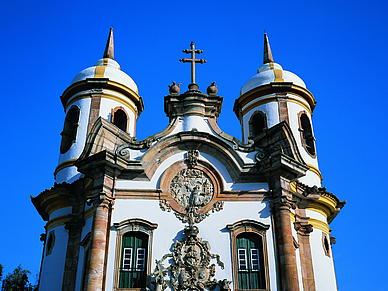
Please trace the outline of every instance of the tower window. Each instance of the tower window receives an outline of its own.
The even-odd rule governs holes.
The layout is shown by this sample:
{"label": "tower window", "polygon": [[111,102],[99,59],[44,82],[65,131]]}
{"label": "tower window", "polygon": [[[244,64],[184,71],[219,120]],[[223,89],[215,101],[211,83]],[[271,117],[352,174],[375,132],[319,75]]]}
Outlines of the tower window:
{"label": "tower window", "polygon": [[123,107],[116,107],[116,108],[112,110],[111,121],[114,124],[119,128],[124,131],[127,131],[128,119],[127,113],[125,111]]}
{"label": "tower window", "polygon": [[301,133],[301,135],[302,145],[305,149],[311,156],[315,158],[316,156],[315,143],[315,139],[313,135],[311,123],[309,118],[306,113],[307,112],[300,112],[299,115],[299,129]]}
{"label": "tower window", "polygon": [[322,243],[325,255],[329,257],[330,257],[330,246],[329,242],[328,237],[325,233],[322,233]]}
{"label": "tower window", "polygon": [[55,232],[53,229],[49,234],[46,245],[46,256],[51,254],[55,243]]}
{"label": "tower window", "polygon": [[268,290],[269,286],[269,276],[267,252],[266,241],[266,230],[270,227],[259,222],[251,220],[242,220],[231,225],[227,225],[227,229],[231,232],[232,248],[233,256],[232,254],[234,285],[234,290]]}
{"label": "tower window", "polygon": [[268,127],[267,122],[267,118],[266,113],[265,113],[262,111],[257,111],[252,114],[252,115],[249,122],[249,137],[251,138],[261,133],[261,132]]}
{"label": "tower window", "polygon": [[63,130],[61,134],[62,135],[62,139],[60,147],[60,153],[63,154],[67,152],[75,142],[76,141],[77,131],[79,124],[80,107],[73,105],[69,110],[66,116]]}

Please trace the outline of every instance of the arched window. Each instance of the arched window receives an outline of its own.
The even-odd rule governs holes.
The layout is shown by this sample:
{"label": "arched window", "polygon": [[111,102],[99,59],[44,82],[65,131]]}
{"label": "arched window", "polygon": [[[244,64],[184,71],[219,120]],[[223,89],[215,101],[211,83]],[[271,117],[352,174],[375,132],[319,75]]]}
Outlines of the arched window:
{"label": "arched window", "polygon": [[141,219],[130,219],[119,223],[115,223],[114,225],[117,230],[116,256],[115,269],[114,290],[120,289],[125,290],[133,288],[151,288],[151,283],[150,279],[151,275],[152,243],[153,230],[157,228],[157,225]]}
{"label": "arched window", "polygon": [[265,113],[262,111],[257,111],[252,114],[252,115],[249,122],[249,137],[251,138],[259,134],[265,129],[268,127],[267,122],[267,118],[266,113]]}
{"label": "arched window", "polygon": [[316,156],[315,145],[315,139],[312,132],[312,128],[310,120],[306,113],[307,112],[300,112],[299,115],[299,124],[300,128],[299,129],[301,133],[302,145],[309,154],[314,157]]}
{"label": "arched window", "polygon": [[269,276],[267,252],[266,239],[266,231],[268,230],[269,226],[253,220],[243,220],[230,225],[226,225],[227,229],[231,232],[232,248],[233,256],[232,254],[234,285],[234,290],[268,290],[269,286]]}
{"label": "arched window", "polygon": [[46,245],[46,256],[51,254],[55,243],[55,230],[52,230],[49,234]]}
{"label": "arched window", "polygon": [[116,107],[116,108],[112,110],[111,121],[114,124],[119,128],[124,131],[127,131],[128,121],[128,117],[123,107]]}
{"label": "arched window", "polygon": [[69,110],[66,116],[63,130],[61,134],[62,135],[62,139],[60,147],[60,153],[63,154],[67,152],[76,140],[80,112],[80,108],[77,106],[73,105]]}

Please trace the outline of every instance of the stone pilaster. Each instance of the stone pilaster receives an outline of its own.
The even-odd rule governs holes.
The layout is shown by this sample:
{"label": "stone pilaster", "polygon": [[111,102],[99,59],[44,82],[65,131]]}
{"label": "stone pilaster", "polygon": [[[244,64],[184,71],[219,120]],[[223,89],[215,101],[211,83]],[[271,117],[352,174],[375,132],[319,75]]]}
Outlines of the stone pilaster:
{"label": "stone pilaster", "polygon": [[109,244],[109,240],[110,218],[114,203],[114,199],[111,195],[111,193],[105,193],[100,185],[99,186],[92,188],[92,197],[91,201],[93,204],[94,210],[93,223],[91,235],[90,261],[87,283],[87,291],[100,291],[105,289],[105,278],[107,259],[107,253]]}
{"label": "stone pilaster", "polygon": [[79,253],[82,230],[84,223],[84,219],[83,217],[85,200],[84,202],[83,180],[79,180],[71,184],[64,183],[55,185],[55,187],[58,191],[59,195],[67,199],[72,204],[72,213],[69,214],[69,221],[66,221],[65,228],[68,232],[68,238],[63,278],[62,285],[62,291],[74,291],[76,283],[78,260],[79,262]]}
{"label": "stone pilaster", "polygon": [[314,273],[309,235],[313,230],[313,226],[310,224],[308,224],[308,217],[305,217],[305,209],[297,209],[296,211],[297,215],[295,217],[296,220],[294,224],[295,230],[297,231],[299,244],[301,266],[303,285],[304,290],[312,291],[316,290],[315,285]]}
{"label": "stone pilaster", "polygon": [[296,261],[296,256],[294,246],[294,242],[292,234],[290,215],[290,209],[293,205],[293,203],[285,194],[271,200],[271,212],[274,217],[275,225],[274,229],[277,243],[279,264],[280,264],[280,274],[277,275],[280,277],[281,290],[298,291],[299,287],[298,275]]}

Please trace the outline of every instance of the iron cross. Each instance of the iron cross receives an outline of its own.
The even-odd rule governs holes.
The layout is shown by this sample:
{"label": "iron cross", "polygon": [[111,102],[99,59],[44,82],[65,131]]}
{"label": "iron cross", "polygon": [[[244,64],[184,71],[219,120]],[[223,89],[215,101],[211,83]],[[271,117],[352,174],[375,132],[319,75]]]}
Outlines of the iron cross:
{"label": "iron cross", "polygon": [[188,49],[181,51],[188,54],[191,53],[191,59],[185,59],[187,58],[180,59],[178,60],[184,63],[189,62],[191,63],[191,83],[194,84],[195,84],[195,63],[200,63],[202,64],[207,62],[206,60],[202,59],[195,59],[195,55],[196,53],[199,54],[204,52],[201,50],[195,50],[195,46],[194,42],[191,42],[190,47],[191,45],[191,49],[190,50]]}

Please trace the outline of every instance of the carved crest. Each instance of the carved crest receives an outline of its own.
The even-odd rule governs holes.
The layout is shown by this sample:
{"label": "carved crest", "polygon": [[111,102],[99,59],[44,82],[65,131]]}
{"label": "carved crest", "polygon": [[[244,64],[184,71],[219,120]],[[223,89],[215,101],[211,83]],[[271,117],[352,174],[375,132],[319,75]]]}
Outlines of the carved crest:
{"label": "carved crest", "polygon": [[174,200],[180,205],[185,208],[192,206],[201,207],[209,203],[213,196],[213,186],[210,180],[204,172],[200,170],[190,169],[184,169],[175,176],[171,182],[170,187],[171,194]]}
{"label": "carved crest", "polygon": [[[156,267],[153,274],[156,276],[156,290],[164,290],[167,286],[167,281],[163,277],[167,274],[166,270],[170,270],[170,287],[175,291],[202,291],[206,289],[213,290],[218,284],[221,290],[228,290],[230,282],[225,279],[218,281],[212,278],[215,276],[215,264],[210,265],[211,259],[216,259],[219,266],[223,269],[224,265],[220,259],[219,255],[210,253],[210,246],[208,242],[196,237],[199,231],[197,227],[190,225],[184,229],[185,237],[180,241],[175,241],[172,254],[166,254],[160,261],[156,261]],[[164,267],[162,263],[167,258],[172,258],[172,264],[167,268]]]}

